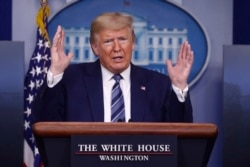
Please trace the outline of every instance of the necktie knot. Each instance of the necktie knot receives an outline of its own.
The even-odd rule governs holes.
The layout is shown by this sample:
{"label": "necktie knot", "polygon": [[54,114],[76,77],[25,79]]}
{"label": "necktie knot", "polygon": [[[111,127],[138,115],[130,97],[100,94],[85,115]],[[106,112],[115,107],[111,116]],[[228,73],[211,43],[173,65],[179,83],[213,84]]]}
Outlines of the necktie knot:
{"label": "necktie knot", "polygon": [[115,74],[112,78],[117,82],[115,83],[119,83],[122,78],[123,77],[119,74]]}

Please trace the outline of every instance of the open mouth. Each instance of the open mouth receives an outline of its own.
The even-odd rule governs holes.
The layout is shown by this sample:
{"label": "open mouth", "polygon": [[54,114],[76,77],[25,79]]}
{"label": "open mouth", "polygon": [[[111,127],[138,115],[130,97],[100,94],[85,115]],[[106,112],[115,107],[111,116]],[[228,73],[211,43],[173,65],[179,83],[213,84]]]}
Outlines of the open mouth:
{"label": "open mouth", "polygon": [[113,60],[115,62],[121,62],[123,58],[122,56],[116,56],[118,57],[114,57]]}

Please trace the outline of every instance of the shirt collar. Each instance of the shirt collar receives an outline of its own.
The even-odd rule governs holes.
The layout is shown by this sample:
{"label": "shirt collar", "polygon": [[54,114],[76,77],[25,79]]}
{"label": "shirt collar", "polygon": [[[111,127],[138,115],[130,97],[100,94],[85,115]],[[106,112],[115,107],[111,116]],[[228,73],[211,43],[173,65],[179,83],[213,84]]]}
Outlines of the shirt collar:
{"label": "shirt collar", "polygon": [[[111,80],[114,74],[109,71],[102,65],[101,64],[101,69],[103,80],[104,84],[105,83]],[[128,68],[121,73],[119,74],[122,76],[123,80],[128,81],[129,81],[130,77],[131,65],[129,65]]]}

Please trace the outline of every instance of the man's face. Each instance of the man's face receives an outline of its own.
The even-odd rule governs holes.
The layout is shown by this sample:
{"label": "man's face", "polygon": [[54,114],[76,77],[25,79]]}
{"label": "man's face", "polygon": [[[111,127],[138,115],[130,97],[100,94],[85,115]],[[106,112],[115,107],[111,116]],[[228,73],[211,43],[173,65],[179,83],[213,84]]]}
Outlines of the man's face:
{"label": "man's face", "polygon": [[99,33],[95,35],[95,41],[92,45],[91,43],[93,49],[95,53],[99,58],[102,65],[111,72],[115,74],[116,73],[120,73],[126,69],[129,65],[131,61],[132,54],[134,47],[134,42],[132,38],[132,30],[127,27],[119,30],[103,30]]}

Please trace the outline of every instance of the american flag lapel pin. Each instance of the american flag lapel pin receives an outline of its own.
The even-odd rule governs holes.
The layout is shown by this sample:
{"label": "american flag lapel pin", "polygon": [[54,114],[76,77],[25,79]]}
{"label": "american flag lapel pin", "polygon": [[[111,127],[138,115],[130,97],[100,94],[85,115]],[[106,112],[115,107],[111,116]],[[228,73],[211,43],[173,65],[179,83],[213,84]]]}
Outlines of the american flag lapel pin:
{"label": "american flag lapel pin", "polygon": [[145,91],[146,89],[146,87],[145,86],[141,86],[141,90]]}

